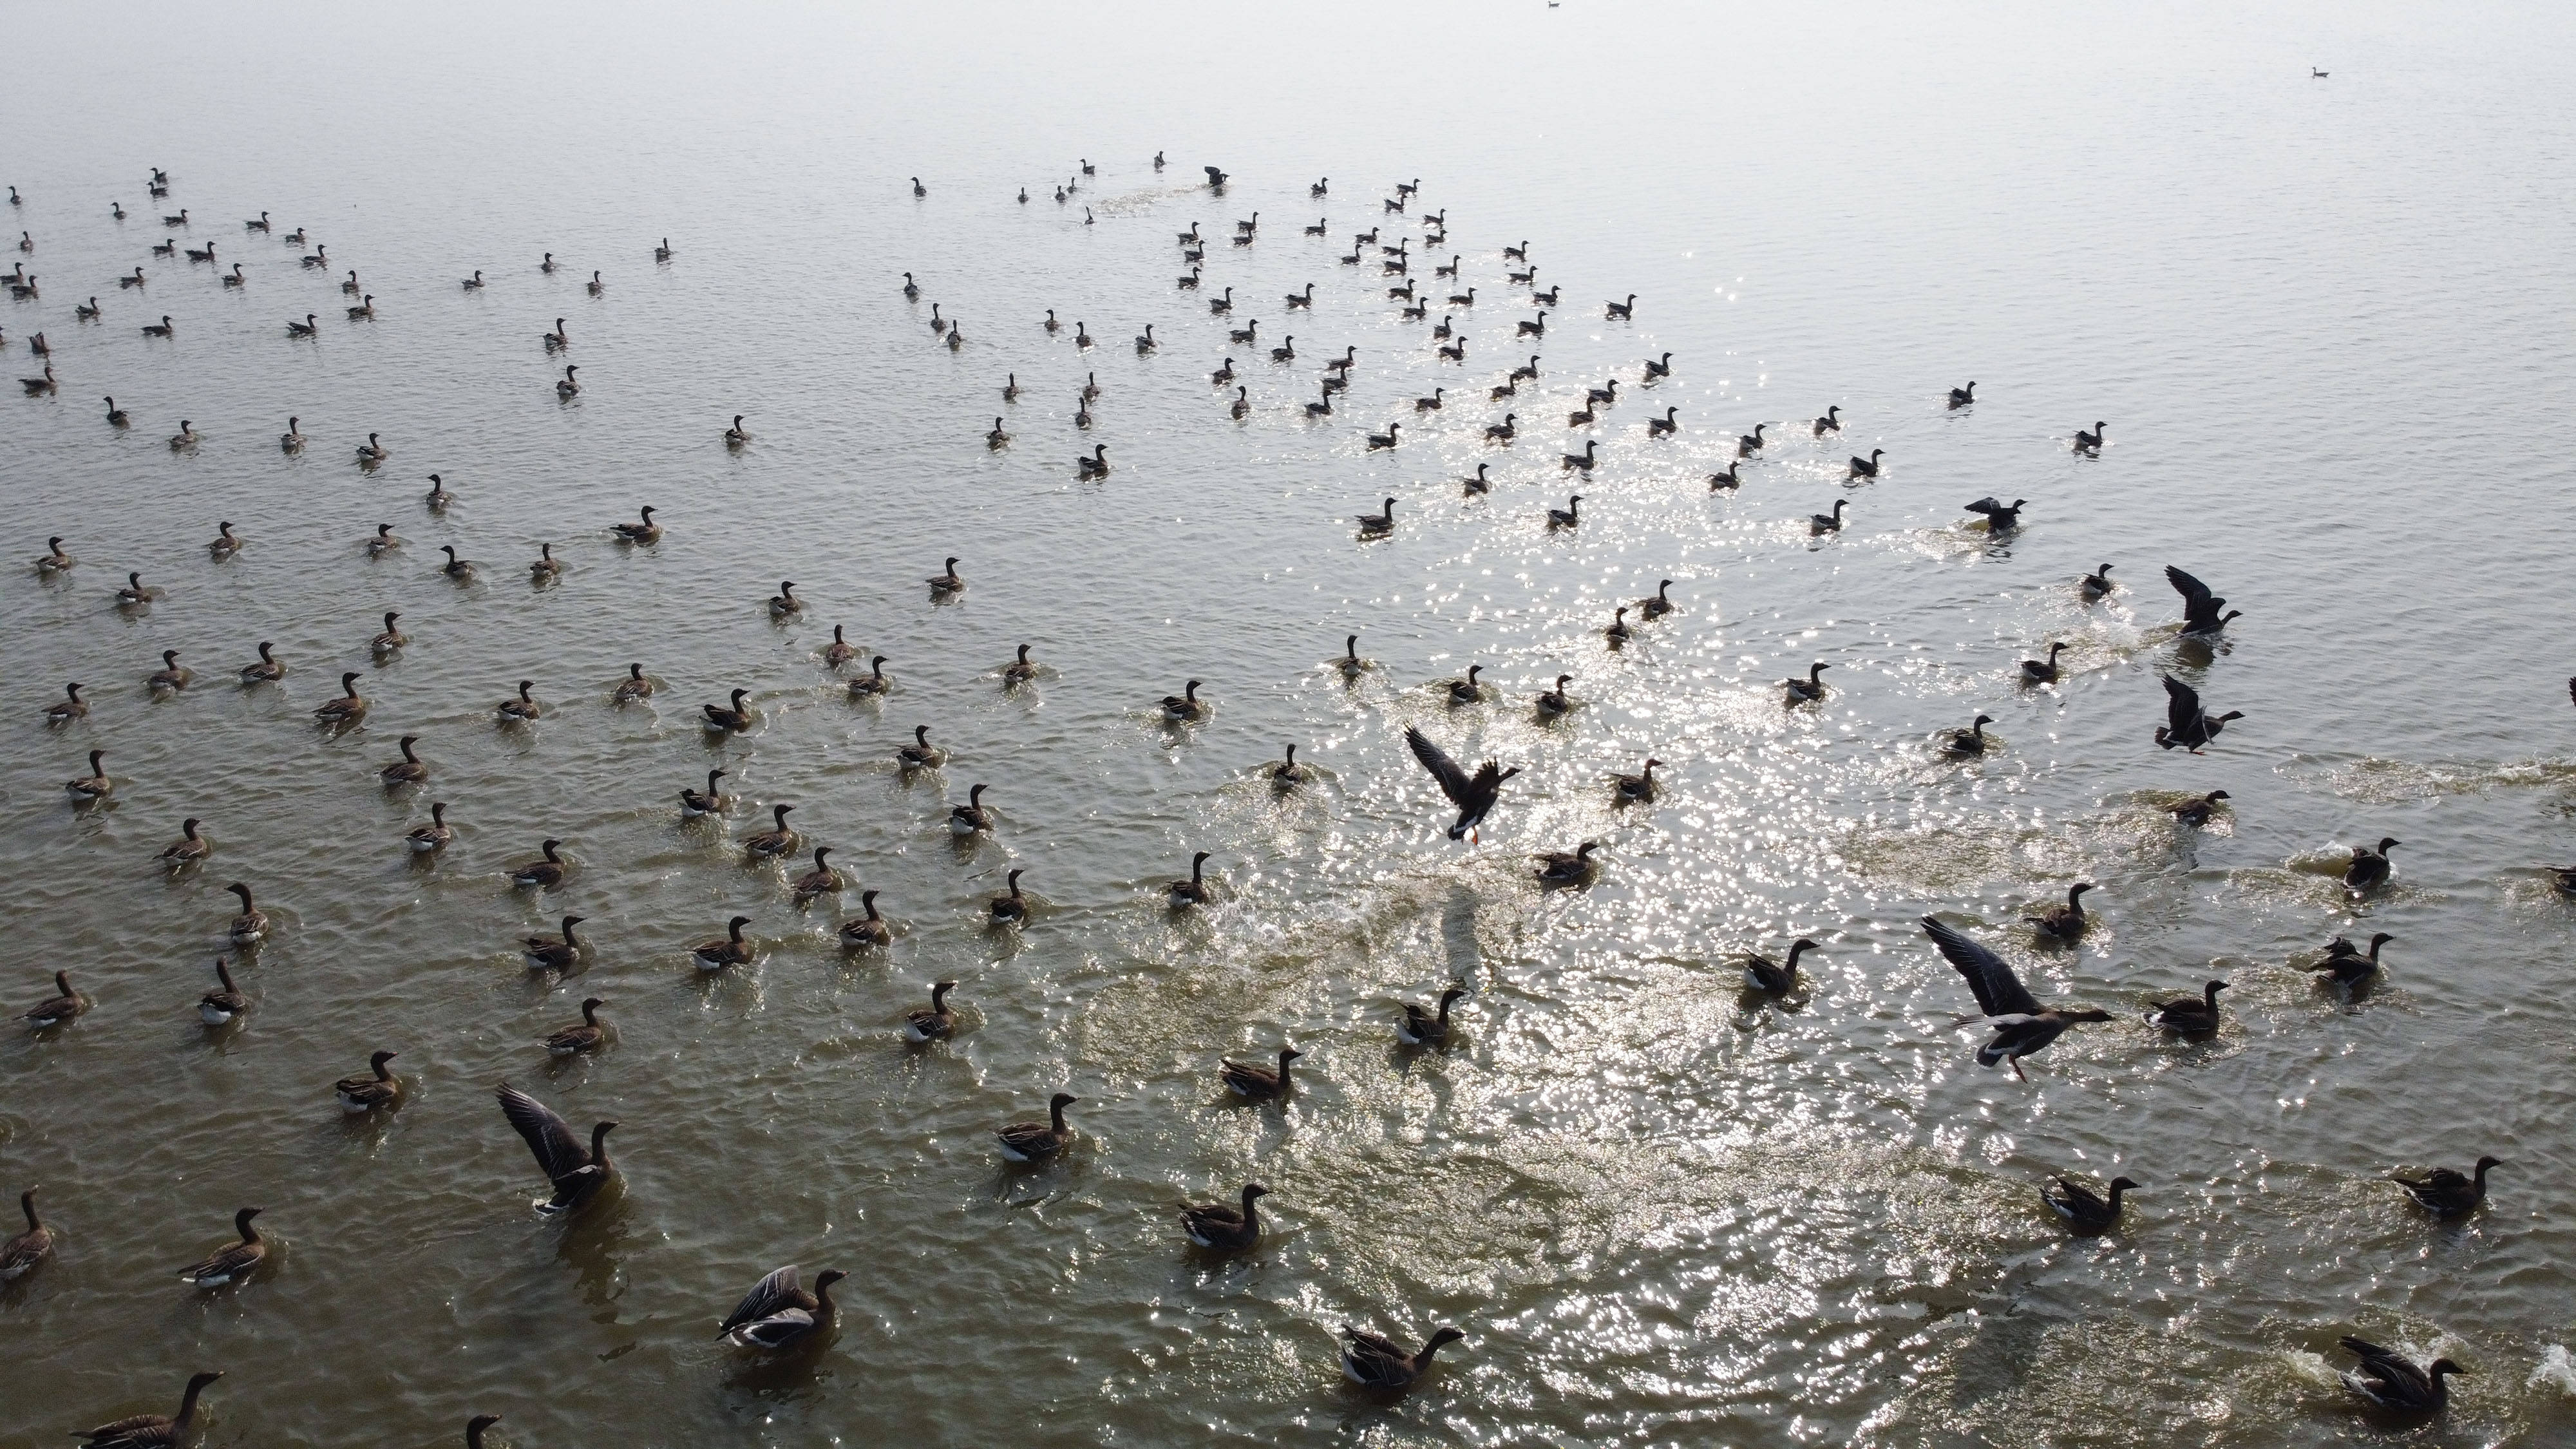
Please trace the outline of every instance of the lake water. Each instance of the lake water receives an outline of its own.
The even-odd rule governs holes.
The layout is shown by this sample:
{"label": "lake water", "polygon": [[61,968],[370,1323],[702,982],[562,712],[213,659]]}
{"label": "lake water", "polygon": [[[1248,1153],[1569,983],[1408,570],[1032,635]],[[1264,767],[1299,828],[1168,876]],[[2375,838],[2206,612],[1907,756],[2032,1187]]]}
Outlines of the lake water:
{"label": "lake water", "polygon": [[[32,1006],[60,966],[97,1004],[67,1030],[0,1037],[0,1190],[41,1183],[59,1258],[1,1293],[0,1446],[172,1404],[189,1371],[217,1367],[212,1444],[443,1444],[484,1411],[518,1444],[2547,1445],[2576,1439],[2566,980],[2576,913],[2537,866],[2576,858],[2571,359],[2571,17],[2556,8],[1725,9],[1568,2],[1210,13],[1143,7],[59,7],[14,15],[9,163],[42,292],[0,314],[17,377],[45,332],[60,393],[0,400],[0,643],[15,704],[0,767],[11,991]],[[1932,911],[2006,952],[2042,995],[2113,1009],[2012,1075],[1974,1065],[1968,993],[1914,924]],[[583,1126],[613,1116],[623,1196],[566,1225],[529,1211],[545,1182],[491,1101],[506,1077]],[[711,1331],[753,1279],[782,1262],[848,1271],[839,1340],[810,1363],[750,1363]],[[2448,1417],[2423,1428],[2362,1414],[2332,1379],[2346,1332],[2467,1364]],[[1413,1340],[1446,1323],[1469,1335],[1403,1400],[1352,1393],[1333,1360],[1344,1320]],[[1472,843],[1404,750],[1403,726],[1523,770]],[[810,908],[739,847],[777,801],[853,882]],[[256,1009],[232,1032],[196,1024],[240,879],[279,922],[236,973]],[[253,1202],[284,1251],[262,1279],[209,1295],[171,1280]],[[1373,227],[1479,294],[1407,322],[1350,237]],[[1264,1244],[1232,1261],[1189,1251],[1170,1210],[1268,1184]],[[2141,1181],[2123,1232],[2070,1239],[2035,1195],[2051,1173]],[[2502,1157],[2482,1213],[2435,1225],[2384,1176]],[[2204,757],[2153,749],[2168,669],[2243,716]],[[2378,987],[2349,1001],[2300,970],[2333,935],[2393,934]],[[1069,1160],[1008,1169],[990,1131],[1075,1093]],[[1284,1107],[1229,1102],[1214,1072],[1292,1042],[1308,1054]],[[2244,610],[2215,652],[2176,643],[2172,563]],[[1795,1001],[1747,996],[1732,957],[1817,939]],[[2138,1014],[2227,978],[2225,1030],[2183,1044]],[[348,1119],[329,1084],[396,1049],[403,1109]],[[1401,1049],[1393,1023],[1454,980],[1468,988],[1446,1053]],[[596,994],[619,1039],[599,1057],[552,1063],[536,1043]],[[2016,920],[2092,880],[2084,943],[2043,949]],[[582,914],[586,970],[531,974],[517,941]],[[896,685],[856,703],[818,657],[836,624]],[[898,1029],[935,980],[958,980],[956,1039],[918,1049]],[[1533,343],[1501,249],[1522,245],[1563,299]],[[2356,904],[2337,877],[2353,843],[2399,838],[2393,884]],[[1540,891],[1528,854],[1603,843],[1588,889]],[[1600,628],[1666,578],[1680,610],[1612,653]],[[675,796],[721,765],[744,804],[721,824],[682,821]],[[710,978],[686,954],[741,913],[757,964]],[[838,949],[864,886],[899,932],[889,952]],[[309,720],[348,668],[373,709],[337,736]],[[1161,890],[1206,849],[1218,900],[1175,915]],[[504,878],[553,836],[574,870],[542,895]],[[74,811],[59,787],[102,747],[114,802]],[[1282,799],[1255,772],[1293,740],[1320,780]],[[711,741],[696,710],[741,687],[759,727]],[[1727,493],[1704,483],[1758,421],[1777,439]],[[152,858],[195,815],[217,851],[175,876]],[[1984,712],[2000,749],[1963,765],[1933,740]],[[1654,756],[1661,799],[1614,809],[1607,778]],[[943,820],[979,781],[998,827],[961,846]],[[2212,788],[2233,798],[2208,831],[2176,830],[2163,807]],[[406,732],[435,770],[423,791],[377,785]],[[1035,919],[995,932],[984,904],[1019,867]],[[437,799],[458,836],[433,862],[402,846]],[[2017,536],[1989,538],[1962,504],[2028,499]],[[1301,408],[1346,346],[1357,358],[1329,420]],[[1213,713],[1171,729],[1155,702],[1195,678]],[[1776,682],[1822,660],[1829,698],[1790,711]],[[281,688],[233,685],[262,639],[292,668]],[[954,754],[933,774],[894,767],[917,724]],[[492,710],[524,677],[549,716],[503,729]],[[1210,238],[1200,292],[1173,287],[1191,225]],[[2055,688],[2013,679],[2052,640],[2070,644]],[[648,706],[606,703],[631,661],[661,682]],[[667,534],[633,550],[608,531],[649,503]],[[1238,422],[1208,374],[1230,355],[1254,407]],[[415,642],[382,664],[365,647],[390,608]],[[144,686],[167,648],[198,676],[172,698]],[[92,713],[53,729],[41,709],[77,678]],[[1544,723],[1529,701],[1561,672],[1578,708]],[[144,613],[113,607],[128,569],[167,592]],[[54,533],[81,563],[51,582],[28,566]],[[1564,418],[1613,375],[1621,395],[1588,430]],[[921,583],[952,554],[971,587],[942,604]],[[1427,332],[1452,310],[1467,359],[1442,363]],[[1475,663],[1489,696],[1452,708],[1442,685]],[[1393,536],[1363,542],[1353,519],[1394,496]],[[1534,351],[1542,372],[1505,403],[1486,392]],[[786,578],[809,608],[781,626],[762,602]],[[1025,642],[1042,677],[1006,692],[999,671]],[[2087,605],[2075,580],[2107,561],[2121,591]]]}

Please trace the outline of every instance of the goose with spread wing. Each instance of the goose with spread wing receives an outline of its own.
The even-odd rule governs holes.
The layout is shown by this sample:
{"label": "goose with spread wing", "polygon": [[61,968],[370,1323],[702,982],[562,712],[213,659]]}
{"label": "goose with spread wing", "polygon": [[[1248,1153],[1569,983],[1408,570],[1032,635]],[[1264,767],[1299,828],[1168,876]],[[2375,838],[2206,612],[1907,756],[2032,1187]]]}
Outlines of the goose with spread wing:
{"label": "goose with spread wing", "polygon": [[759,1281],[718,1328],[718,1336],[744,1348],[779,1350],[818,1340],[832,1328],[837,1310],[829,1295],[831,1287],[847,1275],[838,1269],[820,1272],[810,1293],[799,1284],[799,1266],[792,1264],[778,1268]]}
{"label": "goose with spread wing", "polygon": [[568,1214],[590,1203],[615,1175],[605,1144],[607,1135],[619,1124],[612,1119],[595,1123],[587,1149],[561,1116],[532,1097],[504,1082],[496,1090],[496,1096],[509,1122],[520,1133],[553,1188],[552,1196],[535,1204],[539,1212],[551,1215]]}
{"label": "goose with spread wing", "polygon": [[1452,840],[1468,837],[1496,804],[1502,784],[1520,772],[1519,766],[1505,771],[1496,760],[1485,760],[1473,777],[1417,728],[1407,727],[1405,738],[1415,757],[1434,778],[1445,796],[1459,809],[1456,821],[1447,830]]}
{"label": "goose with spread wing", "polygon": [[2205,711],[2197,692],[2166,674],[2162,678],[2168,697],[2168,723],[2155,729],[2154,739],[2161,749],[2185,748],[2194,754],[2202,754],[2228,722],[2243,717],[2240,710],[2214,716]]}
{"label": "goose with spread wing", "polygon": [[2004,960],[1990,949],[1928,915],[1920,922],[1939,950],[1969,984],[1982,1010],[1978,1013],[1959,1016],[1954,1023],[1961,1026],[1982,1022],[1994,1028],[1995,1035],[1978,1050],[1977,1061],[1985,1067],[2008,1061],[2018,1079],[2028,1081],[2019,1061],[2044,1049],[2074,1023],[2112,1020],[2110,1012],[2091,1008],[2042,1007]]}
{"label": "goose with spread wing", "polygon": [[2206,584],[2179,568],[2168,566],[2165,570],[2166,578],[2184,600],[2186,617],[2180,632],[2185,635],[2208,636],[2222,632],[2227,622],[2241,615],[2242,611],[2221,612],[2227,601],[2214,595]]}

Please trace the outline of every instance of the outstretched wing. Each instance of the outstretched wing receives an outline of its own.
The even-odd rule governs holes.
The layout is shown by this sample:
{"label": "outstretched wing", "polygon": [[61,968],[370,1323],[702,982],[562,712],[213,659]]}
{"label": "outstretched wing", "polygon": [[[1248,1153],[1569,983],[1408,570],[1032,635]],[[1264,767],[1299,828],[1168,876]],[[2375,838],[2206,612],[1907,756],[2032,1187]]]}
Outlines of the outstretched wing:
{"label": "outstretched wing", "polygon": [[1434,778],[1447,798],[1461,809],[1468,808],[1474,794],[1474,787],[1465,771],[1448,755],[1416,728],[1407,726],[1406,740],[1415,757]]}
{"label": "outstretched wing", "polygon": [[2185,601],[2186,620],[2197,621],[2216,618],[2226,601],[2213,595],[2208,586],[2190,574],[2176,567],[2166,566],[2165,573],[2167,579]]}
{"label": "outstretched wing", "polygon": [[1920,923],[1947,960],[1966,979],[1986,1015],[2037,1014],[2042,1008],[1999,955],[1928,915]]}
{"label": "outstretched wing", "polygon": [[1989,496],[1964,505],[1966,511],[1976,512],[1990,516],[2005,510],[1998,500]]}
{"label": "outstretched wing", "polygon": [[2168,696],[2168,718],[2170,731],[2176,738],[2197,732],[2204,712],[2197,692],[2168,675],[2162,675],[2162,680]]}
{"label": "outstretched wing", "polygon": [[724,1336],[741,1325],[769,1317],[787,1307],[802,1306],[806,1298],[799,1284],[799,1265],[789,1264],[776,1269],[757,1282],[718,1329],[718,1337]]}
{"label": "outstretched wing", "polygon": [[564,1177],[591,1163],[588,1150],[558,1114],[528,1095],[504,1082],[495,1093],[509,1123],[519,1132],[550,1181]]}

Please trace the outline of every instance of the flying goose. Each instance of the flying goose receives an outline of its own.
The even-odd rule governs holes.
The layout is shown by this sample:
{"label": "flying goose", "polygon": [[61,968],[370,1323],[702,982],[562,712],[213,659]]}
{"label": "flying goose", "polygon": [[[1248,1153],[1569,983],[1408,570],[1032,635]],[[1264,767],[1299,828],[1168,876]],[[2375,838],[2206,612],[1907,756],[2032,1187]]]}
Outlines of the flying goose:
{"label": "flying goose", "polygon": [[2201,754],[2223,729],[2226,723],[2242,717],[2242,711],[2232,711],[2212,717],[2203,707],[2197,692],[2166,674],[2162,679],[2168,698],[2168,722],[2154,730],[2154,740],[2161,749],[2185,748],[2192,754]]}
{"label": "flying goose", "polygon": [[1464,986],[1452,985],[1441,994],[1435,1011],[1409,1001],[1401,1003],[1405,1018],[1395,1026],[1397,1035],[1405,1044],[1417,1046],[1441,1046],[1449,1040],[1451,1029],[1450,1012],[1454,1002],[1468,993]]}
{"label": "flying goose", "polygon": [[955,1027],[955,1013],[946,1003],[948,995],[957,985],[955,981],[940,981],[933,984],[930,1005],[927,1009],[916,1009],[906,1014],[905,1036],[916,1043],[950,1037]]}
{"label": "flying goose", "polygon": [[565,971],[577,966],[583,946],[574,933],[574,928],[586,918],[568,915],[562,918],[559,937],[533,934],[523,938],[523,955],[531,970]]}
{"label": "flying goose", "polygon": [[1442,1327],[1433,1333],[1418,1352],[1408,1354],[1393,1340],[1344,1324],[1340,1331],[1346,1341],[1340,1355],[1345,1376],[1364,1388],[1395,1392],[1412,1387],[1429,1369],[1438,1348],[1466,1337],[1463,1332],[1453,1327]]}
{"label": "flying goose", "polygon": [[2039,1190],[2043,1202],[2078,1232],[2099,1234],[2117,1226],[2122,1212],[2122,1196],[2126,1191],[2137,1189],[2140,1185],[2125,1176],[2115,1177],[2108,1185],[2108,1197],[2097,1194],[2085,1185],[2063,1176],[2057,1176]]}
{"label": "flying goose", "polygon": [[1064,1109],[1079,1100],[1070,1094],[1059,1092],[1051,1097],[1049,1121],[1045,1123],[1025,1122],[1008,1124],[997,1131],[1001,1155],[1014,1162],[1028,1162],[1057,1156],[1070,1145],[1076,1135],[1065,1121]]}
{"label": "flying goose", "polygon": [[220,1370],[195,1373],[187,1383],[178,1415],[171,1417],[156,1415],[137,1415],[74,1433],[74,1437],[86,1439],[83,1449],[171,1449],[196,1443],[199,1436],[197,1420],[201,1395],[207,1386],[224,1376]]}
{"label": "flying goose", "polygon": [[538,1212],[556,1216],[572,1212],[590,1202],[615,1175],[604,1140],[619,1123],[610,1119],[595,1123],[587,1150],[558,1114],[504,1081],[495,1092],[506,1118],[524,1139],[553,1189],[551,1197],[535,1204]]}
{"label": "flying goose", "polygon": [[1255,1199],[1268,1194],[1269,1189],[1258,1183],[1248,1183],[1241,1189],[1240,1206],[1225,1203],[1196,1205],[1183,1203],[1179,1209],[1185,1235],[1197,1246],[1219,1251],[1238,1251],[1252,1248],[1258,1241],[1260,1229],[1255,1207]]}
{"label": "flying goose", "polygon": [[334,1095],[346,1113],[359,1114],[396,1104],[403,1093],[404,1083],[387,1065],[398,1053],[380,1050],[371,1054],[369,1075],[345,1077],[334,1084]]}
{"label": "flying goose", "polygon": [[2089,927],[2089,918],[2081,902],[2082,895],[2095,887],[2091,882],[2079,882],[2069,886],[2065,903],[2050,907],[2040,915],[2023,917],[2039,936],[2058,941],[2073,941],[2083,936]]}
{"label": "flying goose", "polygon": [[812,1293],[798,1286],[799,1267],[791,1264],[772,1271],[756,1284],[718,1328],[718,1337],[729,1339],[735,1346],[777,1352],[823,1341],[833,1331],[838,1311],[830,1296],[831,1288],[847,1276],[839,1269],[818,1273]]}
{"label": "flying goose", "polygon": [[1257,1100],[1275,1099],[1292,1091],[1290,1065],[1305,1054],[1292,1047],[1282,1047],[1276,1067],[1221,1060],[1219,1075],[1224,1087],[1234,1095]]}
{"label": "flying goose", "polygon": [[2420,1366],[2393,1351],[2351,1335],[2340,1338],[2340,1346],[2356,1355],[2359,1366],[2340,1374],[2341,1379],[2350,1390],[2380,1408],[2406,1413],[2438,1413],[2447,1408],[2448,1391],[2444,1375],[2465,1375],[2469,1372],[2446,1357],[2436,1358],[2430,1365]]}
{"label": "flying goose", "polygon": [[1447,833],[1453,841],[1468,836],[1482,821],[1497,802],[1502,784],[1520,772],[1520,766],[1504,771],[1495,760],[1486,760],[1473,777],[1418,729],[1408,725],[1405,736],[1409,748],[1459,812]]}
{"label": "flying goose", "polygon": [[1747,953],[1740,962],[1747,986],[1753,990],[1776,996],[1785,995],[1796,988],[1800,958],[1806,951],[1821,949],[1813,940],[1802,937],[1791,942],[1784,961],[1776,962],[1757,953]]}
{"label": "flying goose", "polygon": [[2110,1012],[2092,1008],[2042,1007],[1999,955],[1934,918],[1926,915],[1920,923],[1942,954],[1967,981],[1981,1008],[1979,1013],[1958,1016],[1953,1023],[1961,1027],[1981,1022],[1994,1028],[1994,1035],[1978,1050],[1977,1061],[1985,1067],[2008,1061],[2018,1079],[2028,1080],[2019,1061],[2044,1049],[2074,1023],[2112,1020]]}
{"label": "flying goose", "polygon": [[43,1031],[69,1022],[87,1011],[91,1004],[90,1000],[75,990],[66,971],[57,970],[53,977],[57,994],[21,1015],[20,1019],[27,1022],[31,1030]]}
{"label": "flying goose", "polygon": [[2417,1179],[2401,1174],[2391,1174],[2391,1179],[2404,1187],[2417,1204],[2441,1218],[2463,1216],[2475,1210],[2486,1199],[2486,1175],[2492,1167],[2504,1165],[2501,1159],[2483,1155],[2477,1161],[2472,1175],[2464,1175],[2450,1168],[2437,1168]]}
{"label": "flying goose", "polygon": [[750,964],[753,958],[752,946],[744,939],[743,928],[751,922],[751,917],[737,915],[728,920],[726,937],[698,943],[691,951],[692,959],[700,970],[712,972]]}

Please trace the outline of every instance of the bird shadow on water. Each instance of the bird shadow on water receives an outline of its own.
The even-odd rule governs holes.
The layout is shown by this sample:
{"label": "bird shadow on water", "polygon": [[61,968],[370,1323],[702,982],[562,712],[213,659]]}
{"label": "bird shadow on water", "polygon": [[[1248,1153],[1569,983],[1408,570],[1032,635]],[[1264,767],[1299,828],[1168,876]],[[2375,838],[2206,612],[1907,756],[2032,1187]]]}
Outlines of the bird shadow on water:
{"label": "bird shadow on water", "polygon": [[576,1288],[584,1305],[606,1307],[615,1303],[624,1293],[622,1258],[628,1242],[624,1218],[625,1196],[622,1178],[613,1178],[604,1191],[562,1228],[555,1242],[555,1260],[574,1270]]}

